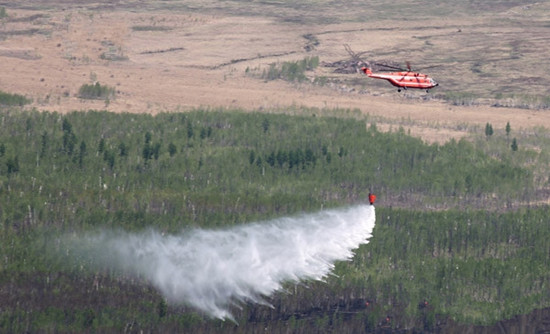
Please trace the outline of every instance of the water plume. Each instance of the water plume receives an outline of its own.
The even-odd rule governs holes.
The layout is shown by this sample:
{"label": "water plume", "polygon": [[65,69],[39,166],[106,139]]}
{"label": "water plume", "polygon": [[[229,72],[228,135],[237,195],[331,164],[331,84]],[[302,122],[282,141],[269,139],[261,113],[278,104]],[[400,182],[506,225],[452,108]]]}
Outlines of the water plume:
{"label": "water plume", "polygon": [[192,229],[176,235],[165,235],[153,229],[143,233],[105,232],[87,236],[77,243],[80,250],[96,262],[145,278],[171,303],[186,304],[217,318],[231,318],[230,307],[236,303],[247,302],[264,303],[263,297],[268,296],[281,289],[284,282],[296,282],[303,279],[321,280],[334,268],[334,261],[350,259],[353,255],[352,250],[368,240],[375,225],[375,210],[373,206],[357,206],[349,208],[333,210],[248,224],[221,230]]}

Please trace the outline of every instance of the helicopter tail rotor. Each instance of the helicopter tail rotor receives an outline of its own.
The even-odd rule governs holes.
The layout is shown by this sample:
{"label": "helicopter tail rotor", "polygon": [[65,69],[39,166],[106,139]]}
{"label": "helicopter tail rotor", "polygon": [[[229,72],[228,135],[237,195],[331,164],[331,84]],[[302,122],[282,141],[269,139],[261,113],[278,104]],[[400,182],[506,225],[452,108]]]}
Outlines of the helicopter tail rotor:
{"label": "helicopter tail rotor", "polygon": [[370,67],[363,67],[362,66],[361,71],[368,76],[373,74],[373,73]]}

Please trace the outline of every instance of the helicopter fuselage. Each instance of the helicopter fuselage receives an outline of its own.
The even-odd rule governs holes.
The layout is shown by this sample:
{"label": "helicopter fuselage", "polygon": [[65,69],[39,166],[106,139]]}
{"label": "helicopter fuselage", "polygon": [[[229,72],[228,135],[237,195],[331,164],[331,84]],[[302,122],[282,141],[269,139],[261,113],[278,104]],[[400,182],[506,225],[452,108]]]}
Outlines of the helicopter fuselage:
{"label": "helicopter fuselage", "polygon": [[379,73],[373,73],[368,67],[363,67],[362,70],[366,75],[372,78],[379,79],[383,79],[389,81],[393,85],[399,88],[408,89],[406,88],[423,89],[428,90],[437,86],[439,84],[433,79],[424,74],[416,72],[410,71],[397,72]]}

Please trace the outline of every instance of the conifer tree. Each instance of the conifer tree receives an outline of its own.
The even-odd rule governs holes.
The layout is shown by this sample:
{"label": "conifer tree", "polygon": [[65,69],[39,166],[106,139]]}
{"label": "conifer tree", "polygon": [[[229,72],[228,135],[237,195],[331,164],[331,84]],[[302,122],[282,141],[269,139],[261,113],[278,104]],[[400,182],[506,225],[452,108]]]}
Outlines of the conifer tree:
{"label": "conifer tree", "polygon": [[486,134],[487,139],[491,136],[493,135],[493,128],[491,124],[490,123],[486,123],[485,132],[485,136]]}
{"label": "conifer tree", "polygon": [[82,168],[83,166],[83,161],[84,157],[86,154],[86,145],[84,141],[81,141],[80,145],[79,154],[79,160],[78,158],[79,163],[79,167]]}
{"label": "conifer tree", "polygon": [[518,146],[516,138],[513,138],[511,146],[512,151],[514,151],[514,152],[518,150]]}
{"label": "conifer tree", "polygon": [[175,144],[171,142],[170,142],[168,146],[168,150],[170,157],[174,156],[177,152],[177,148]]}

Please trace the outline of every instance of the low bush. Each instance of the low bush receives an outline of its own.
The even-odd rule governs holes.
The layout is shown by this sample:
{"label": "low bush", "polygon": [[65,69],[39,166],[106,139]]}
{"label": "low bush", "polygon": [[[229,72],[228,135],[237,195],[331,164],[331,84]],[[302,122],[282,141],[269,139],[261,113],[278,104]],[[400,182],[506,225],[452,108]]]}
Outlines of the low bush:
{"label": "low bush", "polygon": [[24,96],[17,94],[13,94],[7,93],[0,91],[0,105],[7,106],[23,106],[23,105],[31,103],[32,101]]}
{"label": "low bush", "polygon": [[105,85],[101,85],[98,81],[94,84],[85,84],[80,87],[78,95],[80,98],[87,99],[111,99],[115,97],[115,89]]}

